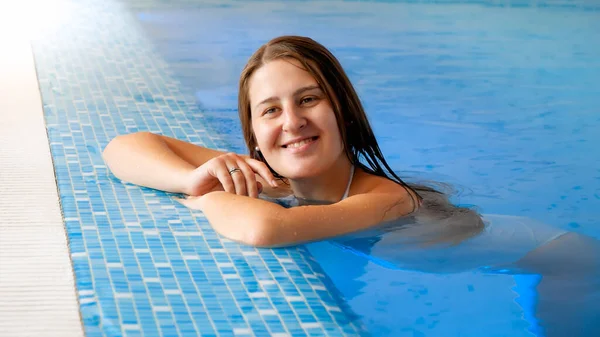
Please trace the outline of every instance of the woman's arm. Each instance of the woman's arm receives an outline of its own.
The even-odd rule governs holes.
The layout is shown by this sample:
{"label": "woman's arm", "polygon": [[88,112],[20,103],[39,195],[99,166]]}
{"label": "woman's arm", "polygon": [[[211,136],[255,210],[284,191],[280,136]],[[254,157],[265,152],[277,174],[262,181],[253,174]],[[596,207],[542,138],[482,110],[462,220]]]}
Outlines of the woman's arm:
{"label": "woman's arm", "polygon": [[364,229],[399,218],[412,212],[413,208],[412,201],[407,193],[392,193],[385,191],[380,192],[374,191],[369,193],[357,194],[332,205],[304,206],[288,208],[259,199],[254,199],[222,192],[213,192],[201,197],[180,201],[185,205],[191,208],[200,208],[208,219],[215,230],[225,237],[250,245],[262,247],[274,247],[290,245],[332,237]]}
{"label": "woman's arm", "polygon": [[135,184],[170,192],[189,194],[189,185],[188,180],[190,173],[210,159],[223,154],[223,152],[202,147],[164,136],[145,132],[137,133],[119,136],[113,139],[107,146],[103,152],[105,162],[115,176],[122,180]]}
{"label": "woman's arm", "polygon": [[[125,181],[135,184],[170,192],[183,193],[196,196],[219,190],[224,190],[228,192],[257,197],[261,189],[268,194],[274,194],[273,191],[278,190],[285,193],[286,188],[278,188],[278,184],[273,175],[265,164],[246,156],[242,156],[232,153],[227,153],[199,146],[168,137],[145,132],[141,132],[117,137],[108,144],[103,153],[104,160],[115,176]],[[229,172],[235,168],[237,172]]]}

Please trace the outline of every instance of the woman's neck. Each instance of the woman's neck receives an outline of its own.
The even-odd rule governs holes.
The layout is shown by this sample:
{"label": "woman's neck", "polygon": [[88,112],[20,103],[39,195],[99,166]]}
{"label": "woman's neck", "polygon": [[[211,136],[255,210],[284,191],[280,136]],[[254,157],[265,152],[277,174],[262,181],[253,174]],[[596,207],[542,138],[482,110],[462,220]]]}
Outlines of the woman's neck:
{"label": "woman's neck", "polygon": [[340,201],[344,195],[348,186],[352,179],[351,175],[352,165],[346,157],[342,156],[330,169],[316,177],[290,180],[290,186],[296,197],[302,199],[323,201],[336,202]]}

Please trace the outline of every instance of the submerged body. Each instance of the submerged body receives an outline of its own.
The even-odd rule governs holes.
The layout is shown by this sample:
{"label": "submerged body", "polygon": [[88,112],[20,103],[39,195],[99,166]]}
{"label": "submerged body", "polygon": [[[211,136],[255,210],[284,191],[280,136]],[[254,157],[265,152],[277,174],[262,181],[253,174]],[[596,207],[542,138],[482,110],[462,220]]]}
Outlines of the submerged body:
{"label": "submerged body", "polygon": [[[580,336],[591,337],[600,336],[600,240],[564,230],[525,217],[490,214],[482,215],[485,226],[475,233],[462,227],[449,225],[442,220],[432,221],[426,208],[422,206],[419,210],[405,217],[364,230],[330,239],[330,243],[388,269],[410,270],[436,274],[461,273],[467,271],[478,271],[484,273],[514,275],[516,283],[525,282],[527,287],[534,285],[535,294],[522,294],[518,296],[533,296],[533,314],[529,318],[532,332],[542,336]],[[288,207],[324,204],[328,202],[303,200],[290,196],[277,198],[261,195],[263,199]],[[439,241],[441,237],[464,237],[460,242]]]}
{"label": "submerged body", "polygon": [[435,231],[447,232],[454,230],[434,222],[423,222],[419,217],[419,211],[415,214],[361,233],[348,235],[334,239],[335,243],[362,254],[369,255],[380,261],[385,261],[387,267],[415,270],[436,273],[450,273],[478,269],[482,269],[497,272],[506,272],[506,268],[523,258],[529,253],[559,238],[567,232],[524,217],[489,214],[482,215],[485,225],[482,230],[459,243],[436,243],[435,238],[441,235]]}

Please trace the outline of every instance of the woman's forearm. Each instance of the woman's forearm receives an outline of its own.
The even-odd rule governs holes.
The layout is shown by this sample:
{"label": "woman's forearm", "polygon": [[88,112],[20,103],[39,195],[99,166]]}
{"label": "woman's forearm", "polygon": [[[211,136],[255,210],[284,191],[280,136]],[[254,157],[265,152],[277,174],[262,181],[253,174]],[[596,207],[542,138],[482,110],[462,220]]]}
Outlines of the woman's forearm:
{"label": "woman's forearm", "polygon": [[186,180],[190,172],[197,167],[183,159],[171,149],[161,136],[145,132],[134,134],[119,136],[114,139],[108,144],[103,153],[103,157],[107,165],[116,177],[127,182],[169,192],[186,193]]}
{"label": "woman's forearm", "polygon": [[201,197],[180,201],[186,206],[196,209],[201,209],[215,230],[230,239],[254,246],[263,247],[277,247],[293,245],[345,234],[369,228],[376,225],[397,219],[410,213],[412,209],[412,201],[408,195],[399,195],[395,193],[369,193],[352,196],[338,203],[327,205],[319,205],[285,208],[277,204],[258,199],[246,197],[224,192],[212,192]]}

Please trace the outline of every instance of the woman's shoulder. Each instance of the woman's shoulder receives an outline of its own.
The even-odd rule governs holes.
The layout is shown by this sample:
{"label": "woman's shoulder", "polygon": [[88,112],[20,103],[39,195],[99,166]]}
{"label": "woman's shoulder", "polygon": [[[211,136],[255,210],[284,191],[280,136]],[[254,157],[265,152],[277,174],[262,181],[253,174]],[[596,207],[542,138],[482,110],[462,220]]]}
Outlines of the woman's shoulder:
{"label": "woman's shoulder", "polygon": [[373,174],[362,169],[357,169],[354,181],[349,194],[350,196],[358,194],[386,194],[402,200],[412,205],[412,212],[416,211],[420,206],[420,196],[410,187],[402,185],[397,182],[386,177],[383,177]]}
{"label": "woman's shoulder", "polygon": [[408,196],[408,190],[400,184],[386,177],[383,177],[373,174],[362,169],[357,169],[355,175],[350,191],[350,195],[368,193],[397,193]]}

